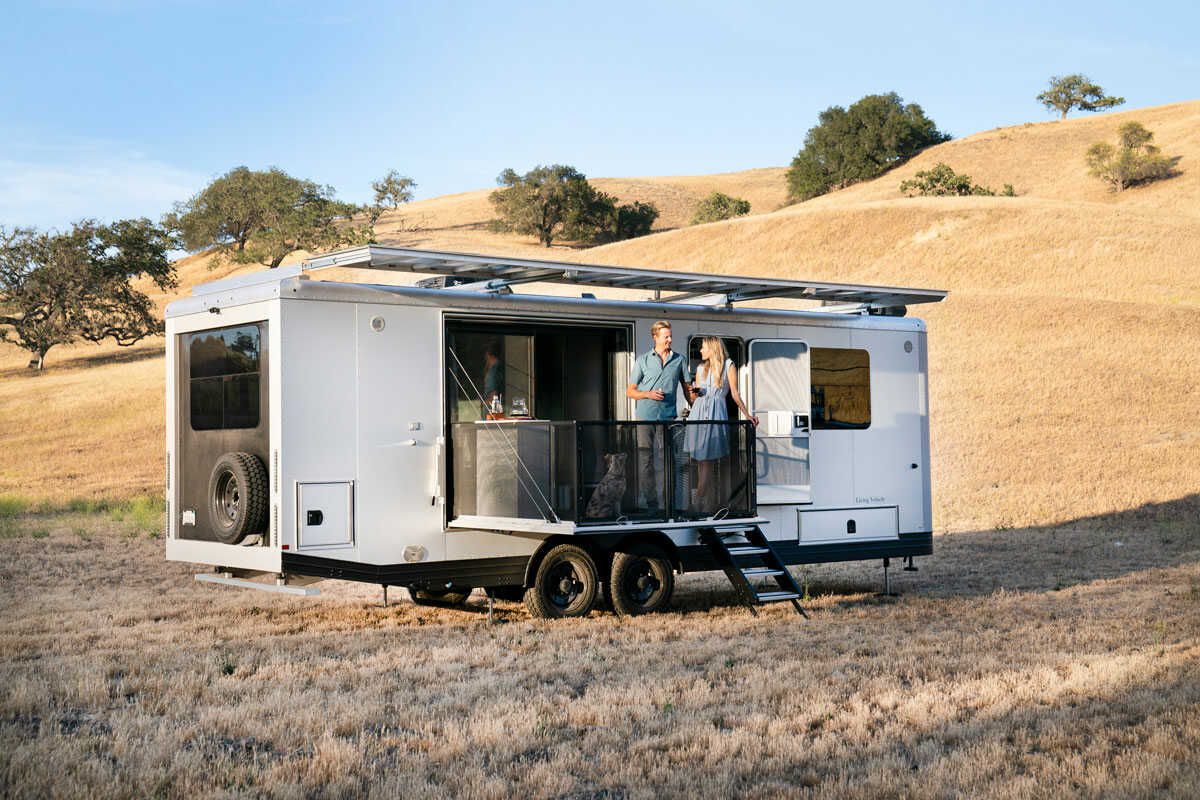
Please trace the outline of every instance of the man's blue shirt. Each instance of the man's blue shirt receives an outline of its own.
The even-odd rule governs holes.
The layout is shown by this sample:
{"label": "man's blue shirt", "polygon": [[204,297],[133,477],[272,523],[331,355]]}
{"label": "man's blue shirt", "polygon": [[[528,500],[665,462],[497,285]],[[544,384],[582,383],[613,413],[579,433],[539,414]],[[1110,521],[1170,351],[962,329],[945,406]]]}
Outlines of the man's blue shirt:
{"label": "man's blue shirt", "polygon": [[660,401],[649,399],[636,399],[635,404],[635,415],[638,420],[650,421],[673,420],[676,416],[676,392],[680,382],[690,383],[692,378],[685,359],[677,352],[672,351],[665,363],[653,349],[638,356],[634,363],[629,379],[639,391],[662,391],[665,397]]}

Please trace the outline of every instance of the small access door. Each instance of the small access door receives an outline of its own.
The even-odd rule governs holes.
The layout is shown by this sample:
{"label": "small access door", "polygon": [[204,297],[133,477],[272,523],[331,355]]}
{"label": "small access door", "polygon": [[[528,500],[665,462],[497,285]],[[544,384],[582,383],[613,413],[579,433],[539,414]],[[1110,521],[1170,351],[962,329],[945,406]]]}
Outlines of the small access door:
{"label": "small access door", "polygon": [[792,339],[756,339],[749,342],[749,396],[751,412],[758,417],[756,461],[759,503],[811,503],[810,456],[810,410],[811,406],[809,348],[805,341]]}

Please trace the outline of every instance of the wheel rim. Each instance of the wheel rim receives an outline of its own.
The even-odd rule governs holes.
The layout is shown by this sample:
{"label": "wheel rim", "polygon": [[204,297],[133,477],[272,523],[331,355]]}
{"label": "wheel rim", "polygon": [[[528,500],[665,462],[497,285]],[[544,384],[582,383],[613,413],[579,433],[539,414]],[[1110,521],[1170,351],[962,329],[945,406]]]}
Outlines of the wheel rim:
{"label": "wheel rim", "polygon": [[662,581],[655,571],[652,563],[646,559],[640,559],[625,575],[622,585],[626,598],[641,607],[651,602],[662,589]]}
{"label": "wheel rim", "polygon": [[230,472],[225,472],[219,477],[214,498],[214,504],[217,518],[224,527],[231,527],[237,522],[240,516],[242,498],[241,487],[236,477]]}
{"label": "wheel rim", "polygon": [[585,587],[574,564],[568,561],[563,561],[553,566],[547,575],[546,584],[548,588],[547,599],[556,607],[560,609],[568,609],[576,602],[583,592]]}

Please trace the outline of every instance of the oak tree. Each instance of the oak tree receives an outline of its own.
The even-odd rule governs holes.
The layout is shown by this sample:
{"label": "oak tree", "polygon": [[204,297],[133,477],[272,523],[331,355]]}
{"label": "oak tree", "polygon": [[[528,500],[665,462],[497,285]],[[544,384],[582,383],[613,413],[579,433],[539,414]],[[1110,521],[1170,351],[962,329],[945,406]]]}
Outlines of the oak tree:
{"label": "oak tree", "polygon": [[371,224],[354,225],[354,216],[364,210],[353,204],[337,201],[333,188],[294,177],[277,168],[258,171],[239,166],[219,177],[189,200],[176,204],[174,210],[164,218],[164,225],[177,233],[184,247],[191,252],[212,247],[219,255],[241,263],[260,263],[276,268],[288,254],[297,250],[319,251],[369,242],[373,234]]}
{"label": "oak tree", "polygon": [[0,231],[0,338],[31,352],[30,368],[42,370],[47,352],[56,345],[82,340],[97,342],[110,338],[120,346],[129,346],[150,335],[161,334],[163,327],[148,296],[132,286],[135,278],[144,277],[161,290],[175,286],[175,273],[167,253],[177,244],[167,231],[145,219],[126,219],[105,226],[90,220],[81,221],[65,232],[41,232],[26,228]]}
{"label": "oak tree", "polygon": [[1065,76],[1051,76],[1047,90],[1039,94],[1036,99],[1050,111],[1060,112],[1060,119],[1065,119],[1072,109],[1095,112],[1123,104],[1125,98],[1106,95],[1101,87],[1082,74],[1074,74]]}
{"label": "oak tree", "polygon": [[793,160],[787,174],[788,194],[791,201],[802,201],[857,182],[873,178],[906,161],[926,148],[949,140],[950,136],[940,131],[917,103],[905,104],[900,96],[894,93],[865,96],[849,107],[833,106],[820,113],[818,125],[807,132],[803,147]]}

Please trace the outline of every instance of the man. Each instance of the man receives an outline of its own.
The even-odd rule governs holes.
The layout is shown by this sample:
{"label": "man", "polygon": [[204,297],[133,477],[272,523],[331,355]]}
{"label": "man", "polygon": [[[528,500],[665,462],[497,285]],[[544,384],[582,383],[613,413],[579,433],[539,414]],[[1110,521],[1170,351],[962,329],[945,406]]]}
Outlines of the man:
{"label": "man", "polygon": [[[635,418],[639,421],[658,422],[674,420],[677,413],[676,386],[682,386],[688,403],[692,402],[692,377],[685,358],[672,350],[672,333],[670,321],[660,320],[651,325],[653,348],[637,357],[630,374],[626,396],[635,400]],[[637,432],[639,471],[639,501],[645,509],[656,510],[664,505],[665,475],[660,472],[664,449],[664,425],[638,425]]]}
{"label": "man", "polygon": [[489,410],[492,410],[494,405],[502,405],[506,379],[504,364],[500,357],[501,348],[498,340],[489,340],[485,347],[485,372],[483,396]]}

